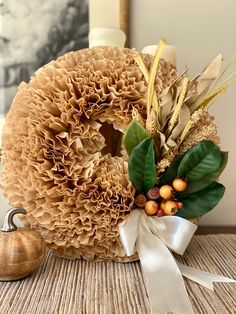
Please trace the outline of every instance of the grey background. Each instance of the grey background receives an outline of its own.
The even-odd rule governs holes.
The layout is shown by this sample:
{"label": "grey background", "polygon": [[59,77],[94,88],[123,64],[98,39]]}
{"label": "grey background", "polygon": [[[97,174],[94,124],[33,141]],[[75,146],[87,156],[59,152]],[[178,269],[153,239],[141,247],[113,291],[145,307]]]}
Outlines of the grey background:
{"label": "grey background", "polygon": [[0,116],[5,115],[9,109],[10,105],[17,90],[17,87],[21,81],[29,81],[30,77],[36,69],[68,51],[77,50],[88,47],[88,0],[0,0]]}

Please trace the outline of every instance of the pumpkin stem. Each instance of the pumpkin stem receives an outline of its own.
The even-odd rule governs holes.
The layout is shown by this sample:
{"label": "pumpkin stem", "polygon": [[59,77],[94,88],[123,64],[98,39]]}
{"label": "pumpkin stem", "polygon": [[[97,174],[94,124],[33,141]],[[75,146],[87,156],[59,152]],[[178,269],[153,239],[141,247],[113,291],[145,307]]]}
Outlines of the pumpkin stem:
{"label": "pumpkin stem", "polygon": [[4,221],[3,226],[1,230],[3,232],[11,232],[17,230],[17,227],[13,221],[13,217],[17,214],[27,214],[26,210],[23,208],[12,208],[8,210],[4,218]]}

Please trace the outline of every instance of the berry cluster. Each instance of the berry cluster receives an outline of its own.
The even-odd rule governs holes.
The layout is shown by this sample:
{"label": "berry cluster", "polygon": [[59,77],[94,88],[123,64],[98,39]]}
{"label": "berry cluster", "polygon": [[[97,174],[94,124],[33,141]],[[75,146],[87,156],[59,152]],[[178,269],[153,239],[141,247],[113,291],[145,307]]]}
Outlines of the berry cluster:
{"label": "berry cluster", "polygon": [[166,215],[174,215],[179,209],[183,207],[183,203],[175,198],[175,192],[181,192],[185,190],[187,186],[186,180],[182,178],[177,178],[173,180],[172,185],[164,185],[160,187],[155,186],[148,191],[146,195],[142,194],[138,194],[135,198],[135,204],[140,208],[144,208],[146,214],[150,216],[155,215],[159,217]]}

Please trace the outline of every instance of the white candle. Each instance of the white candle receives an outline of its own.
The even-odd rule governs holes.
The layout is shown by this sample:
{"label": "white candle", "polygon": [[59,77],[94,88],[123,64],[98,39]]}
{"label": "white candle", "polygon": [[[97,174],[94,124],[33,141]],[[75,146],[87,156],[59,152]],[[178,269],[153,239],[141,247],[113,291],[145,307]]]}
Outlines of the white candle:
{"label": "white candle", "polygon": [[89,0],[89,18],[90,30],[94,28],[100,27],[111,28],[120,28],[120,0]]}
{"label": "white candle", "polygon": [[[161,57],[175,66],[176,66],[176,47],[168,45],[166,45],[163,50],[162,56]],[[151,45],[149,46],[145,46],[142,51],[144,53],[150,54],[151,55],[155,55],[157,49],[157,45]]]}
{"label": "white candle", "polygon": [[114,28],[103,28],[99,27],[101,28],[92,28],[89,34],[89,46],[90,48],[100,46],[110,46],[123,48],[125,44],[126,38],[125,34],[122,30]]}
{"label": "white candle", "polygon": [[89,47],[104,46],[114,46],[123,48],[126,40],[126,36],[124,32],[120,29],[121,25],[121,4],[120,0],[90,0],[89,5],[89,21],[90,25],[89,42]]}

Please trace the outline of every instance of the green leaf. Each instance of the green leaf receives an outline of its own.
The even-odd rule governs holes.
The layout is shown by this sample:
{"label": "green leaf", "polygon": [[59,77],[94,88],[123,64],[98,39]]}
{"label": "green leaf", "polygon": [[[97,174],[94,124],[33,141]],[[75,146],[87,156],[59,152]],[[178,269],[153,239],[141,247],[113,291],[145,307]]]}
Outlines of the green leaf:
{"label": "green leaf", "polygon": [[157,174],[156,173],[155,158],[154,147],[154,143],[153,138],[149,137],[145,139],[134,148],[130,156],[128,163],[128,169],[129,177],[135,188],[139,191],[145,193],[154,186]]}
{"label": "green leaf", "polygon": [[177,176],[177,173],[179,165],[181,161],[184,156],[185,155],[181,155],[172,163],[170,167],[167,168],[163,174],[159,179],[159,180],[158,184],[161,185],[167,184],[174,180]]}
{"label": "green leaf", "polygon": [[220,200],[223,196],[224,194],[225,188],[222,184],[215,182],[214,182],[209,185],[203,189],[195,193],[186,196],[181,198],[182,203],[183,201],[184,207],[180,209],[179,210],[176,215],[185,218],[193,218],[198,217],[204,214],[205,214],[215,207]]}
{"label": "green leaf", "polygon": [[135,119],[134,118],[127,128],[124,134],[123,138],[123,142],[127,152],[130,157],[131,154],[133,149],[143,140],[148,137],[150,137],[150,135],[146,129]]}
{"label": "green leaf", "polygon": [[228,160],[228,152],[221,151],[221,163],[220,167],[216,172],[212,174],[212,179],[214,176],[215,180],[216,180],[224,170],[227,164]]}
{"label": "green leaf", "polygon": [[196,145],[190,150],[186,153],[179,166],[177,174],[178,177],[187,177],[191,180],[197,180],[203,178],[207,175],[216,172],[219,168],[221,164],[221,153],[217,145],[216,145],[211,141],[202,141]]}
{"label": "green leaf", "polygon": [[186,190],[183,191],[182,194],[190,194],[198,191],[204,188],[213,182],[216,181],[225,168],[228,160],[228,152],[225,152],[221,151],[221,160],[222,160],[219,168],[214,172],[200,179],[196,180],[189,180],[187,186]]}

